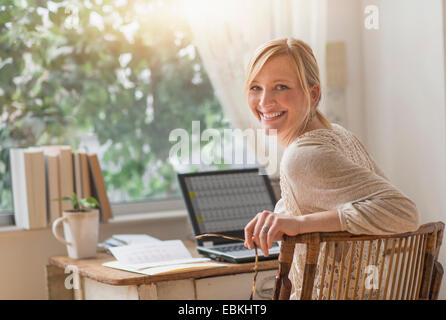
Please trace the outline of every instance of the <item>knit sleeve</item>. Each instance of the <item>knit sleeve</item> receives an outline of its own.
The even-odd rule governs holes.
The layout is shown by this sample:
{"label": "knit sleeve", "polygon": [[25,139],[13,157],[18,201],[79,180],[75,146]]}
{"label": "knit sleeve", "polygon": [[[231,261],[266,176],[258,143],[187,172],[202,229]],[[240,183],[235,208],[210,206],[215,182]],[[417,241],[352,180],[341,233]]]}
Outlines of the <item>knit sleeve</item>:
{"label": "knit sleeve", "polygon": [[285,204],[283,198],[282,198],[280,199],[279,199],[274,208],[274,213],[283,214],[285,213],[286,209]]}
{"label": "knit sleeve", "polygon": [[312,143],[314,144],[304,144],[296,148],[292,148],[284,162],[285,170],[294,193],[302,203],[312,203],[319,211],[328,210],[337,210],[342,230],[357,234],[387,234],[408,232],[416,230],[419,225],[419,215],[415,203],[406,196],[388,181],[381,176],[366,168],[360,166],[351,161],[341,152],[335,148],[322,144]]}

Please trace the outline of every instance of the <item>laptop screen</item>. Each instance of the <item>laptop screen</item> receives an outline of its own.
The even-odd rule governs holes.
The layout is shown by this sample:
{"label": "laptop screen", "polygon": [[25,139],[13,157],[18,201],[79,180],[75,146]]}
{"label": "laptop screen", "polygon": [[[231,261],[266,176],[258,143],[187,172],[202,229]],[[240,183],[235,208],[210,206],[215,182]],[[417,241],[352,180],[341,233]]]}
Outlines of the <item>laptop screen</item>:
{"label": "laptop screen", "polygon": [[259,174],[259,168],[252,169],[226,170],[183,174],[178,174],[180,184],[192,224],[196,235],[204,233],[219,233],[241,237],[244,237],[243,230],[247,223],[259,212],[266,210],[272,211],[276,202],[274,195],[268,176]]}

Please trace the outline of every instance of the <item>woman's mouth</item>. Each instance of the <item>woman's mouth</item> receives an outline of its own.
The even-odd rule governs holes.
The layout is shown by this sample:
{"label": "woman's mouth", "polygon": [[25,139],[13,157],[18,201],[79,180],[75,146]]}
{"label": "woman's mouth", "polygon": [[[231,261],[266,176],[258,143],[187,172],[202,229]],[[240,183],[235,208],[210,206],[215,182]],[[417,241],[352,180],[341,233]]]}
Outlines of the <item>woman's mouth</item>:
{"label": "woman's mouth", "polygon": [[267,121],[271,121],[276,120],[281,117],[285,114],[285,111],[277,112],[271,112],[263,113],[259,111],[259,113],[261,117],[261,119]]}

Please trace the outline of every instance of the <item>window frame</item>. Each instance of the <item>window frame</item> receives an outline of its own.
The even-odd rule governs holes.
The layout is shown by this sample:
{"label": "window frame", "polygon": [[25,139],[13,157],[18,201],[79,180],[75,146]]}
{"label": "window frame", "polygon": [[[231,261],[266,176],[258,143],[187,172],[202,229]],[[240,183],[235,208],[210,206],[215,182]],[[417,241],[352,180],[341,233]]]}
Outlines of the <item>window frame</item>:
{"label": "window frame", "polygon": [[14,212],[8,211],[4,211],[0,212],[0,227],[6,227],[15,226],[14,221]]}

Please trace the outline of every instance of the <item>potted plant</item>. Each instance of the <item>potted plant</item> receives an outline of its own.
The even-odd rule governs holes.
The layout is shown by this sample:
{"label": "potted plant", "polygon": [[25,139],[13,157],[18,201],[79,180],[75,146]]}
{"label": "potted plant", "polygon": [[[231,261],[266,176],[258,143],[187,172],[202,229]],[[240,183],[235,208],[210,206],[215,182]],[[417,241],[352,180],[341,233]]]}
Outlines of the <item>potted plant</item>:
{"label": "potted plant", "polygon": [[[74,209],[63,211],[63,216],[58,218],[53,222],[52,231],[56,239],[67,246],[68,255],[70,258],[77,259],[95,257],[97,247],[99,232],[99,210],[96,209],[99,205],[98,201],[92,197],[79,199],[77,195],[73,192],[72,197],[65,197],[54,199],[52,200],[68,201],[73,205]],[[57,227],[63,221],[64,237],[60,236],[57,231]]]}

